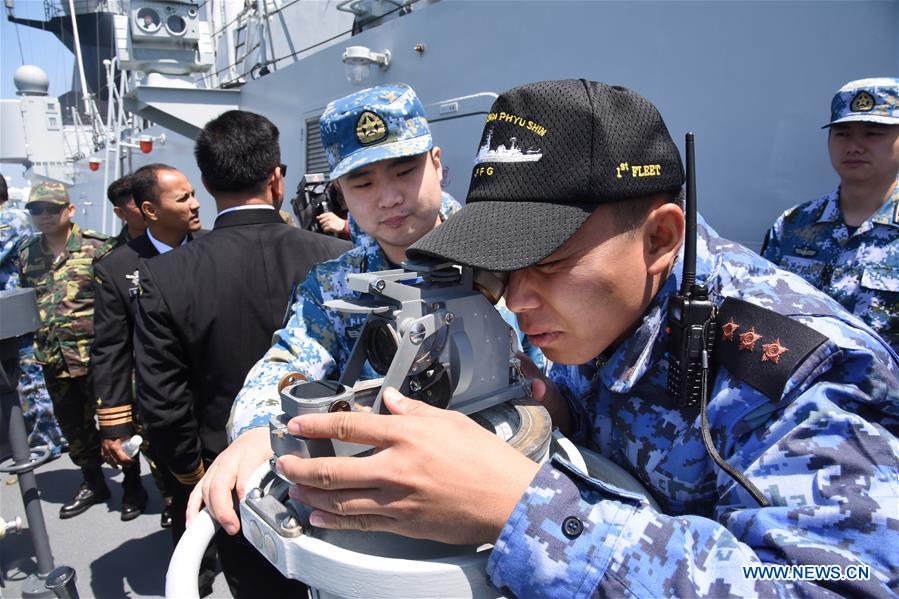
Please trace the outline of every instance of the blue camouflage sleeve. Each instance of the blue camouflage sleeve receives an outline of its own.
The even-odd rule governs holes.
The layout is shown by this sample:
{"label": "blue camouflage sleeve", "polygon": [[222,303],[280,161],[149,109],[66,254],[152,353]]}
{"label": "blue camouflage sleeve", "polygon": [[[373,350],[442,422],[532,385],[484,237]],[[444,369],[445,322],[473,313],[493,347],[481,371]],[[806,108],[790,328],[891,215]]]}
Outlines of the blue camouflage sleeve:
{"label": "blue camouflage sleeve", "polygon": [[768,416],[748,415],[761,423],[751,434],[726,441],[728,459],[767,496],[772,506],[761,508],[725,474],[718,472],[717,483],[720,499],[707,516],[690,515],[672,516],[657,512],[641,498],[586,476],[557,456],[543,466],[512,513],[496,543],[486,570],[493,584],[505,593],[521,597],[577,597],[602,596],[667,597],[743,597],[896,596],[899,567],[899,496],[898,442],[894,434],[860,415],[866,411],[864,394],[850,385],[821,381],[804,390],[796,401]]}
{"label": "blue camouflage sleeve", "polygon": [[784,220],[786,212],[779,217],[767,232],[763,241],[760,253],[763,257],[776,264],[779,264],[782,258],[781,241],[783,236]]}
{"label": "blue camouflage sleeve", "polygon": [[31,238],[32,234],[28,218],[23,211],[15,209],[2,209],[0,213],[0,289],[11,289],[20,288],[18,256],[19,248]]}
{"label": "blue camouflage sleeve", "polygon": [[568,405],[571,418],[572,429],[566,436],[575,443],[583,445],[588,445],[587,437],[590,431],[586,398],[589,397],[595,383],[596,370],[590,364],[578,365],[553,364],[548,373],[548,378],[556,384],[562,396]]}
{"label": "blue camouflage sleeve", "polygon": [[338,354],[337,331],[339,324],[333,322],[323,304],[322,290],[314,267],[303,283],[295,291],[286,325],[274,333],[271,347],[249,372],[242,388],[234,402],[227,427],[231,442],[248,429],[267,425],[271,416],[281,413],[280,402],[277,387],[282,377],[288,373],[299,372],[311,380],[325,379],[337,367],[335,358]]}

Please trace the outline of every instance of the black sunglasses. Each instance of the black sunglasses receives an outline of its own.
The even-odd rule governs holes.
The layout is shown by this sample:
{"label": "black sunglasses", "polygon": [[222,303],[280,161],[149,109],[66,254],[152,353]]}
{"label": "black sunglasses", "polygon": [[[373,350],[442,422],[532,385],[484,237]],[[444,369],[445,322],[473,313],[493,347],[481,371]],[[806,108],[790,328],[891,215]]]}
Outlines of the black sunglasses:
{"label": "black sunglasses", "polygon": [[286,177],[287,169],[287,165],[286,165],[282,163],[282,164],[279,165],[281,173],[282,178],[285,177]]}
{"label": "black sunglasses", "polygon": [[51,204],[33,205],[27,208],[28,212],[33,216],[43,215],[41,214],[58,215],[67,207],[65,205]]}

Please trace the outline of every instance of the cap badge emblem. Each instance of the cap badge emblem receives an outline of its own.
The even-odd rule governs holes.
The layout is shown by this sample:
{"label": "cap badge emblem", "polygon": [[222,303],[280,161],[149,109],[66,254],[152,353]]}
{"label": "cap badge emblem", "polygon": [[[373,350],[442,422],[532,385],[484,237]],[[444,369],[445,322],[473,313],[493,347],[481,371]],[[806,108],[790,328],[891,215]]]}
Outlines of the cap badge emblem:
{"label": "cap badge emblem", "polygon": [[754,351],[755,344],[763,337],[757,334],[753,326],[749,331],[740,335],[739,334],[740,342],[739,350],[745,350]]}
{"label": "cap badge emblem", "polygon": [[733,340],[733,336],[736,331],[740,326],[733,321],[733,317],[729,321],[722,326],[723,340]]}
{"label": "cap badge emblem", "polygon": [[762,362],[771,361],[778,365],[779,361],[780,355],[790,350],[780,344],[779,338],[771,343],[762,345],[763,352],[761,360]]}
{"label": "cap badge emblem", "polygon": [[869,112],[875,107],[875,101],[872,95],[866,91],[862,91],[854,97],[851,103],[851,110],[855,112]]}
{"label": "cap badge emblem", "polygon": [[364,111],[360,116],[357,122],[355,131],[357,139],[361,144],[366,145],[376,143],[381,141],[387,137],[387,127],[385,122],[381,117],[374,113],[369,111]]}

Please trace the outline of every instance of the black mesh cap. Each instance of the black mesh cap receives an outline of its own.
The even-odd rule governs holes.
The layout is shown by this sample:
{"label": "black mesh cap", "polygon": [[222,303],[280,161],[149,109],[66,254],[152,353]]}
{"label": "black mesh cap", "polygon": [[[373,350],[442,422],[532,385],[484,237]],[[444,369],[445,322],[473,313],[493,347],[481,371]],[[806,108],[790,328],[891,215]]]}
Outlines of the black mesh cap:
{"label": "black mesh cap", "polygon": [[510,271],[531,266],[553,253],[583,224],[599,204],[678,190],[683,185],[684,177],[680,156],[656,107],[647,100],[629,89],[585,80],[565,80],[534,83],[515,88],[499,96],[488,115],[473,168],[466,207],[408,249],[409,258],[436,257],[471,266],[498,271]]}

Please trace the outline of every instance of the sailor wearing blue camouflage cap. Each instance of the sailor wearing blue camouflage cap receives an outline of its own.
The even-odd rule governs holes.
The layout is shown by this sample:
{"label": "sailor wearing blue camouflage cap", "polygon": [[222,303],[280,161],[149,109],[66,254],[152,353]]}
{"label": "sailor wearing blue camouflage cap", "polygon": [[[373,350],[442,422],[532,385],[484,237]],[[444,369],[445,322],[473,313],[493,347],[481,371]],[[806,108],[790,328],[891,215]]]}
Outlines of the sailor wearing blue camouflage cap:
{"label": "sailor wearing blue camouflage cap", "polygon": [[[459,203],[441,189],[442,170],[439,147],[434,145],[422,103],[411,87],[402,83],[362,90],[329,103],[320,119],[321,138],[331,167],[330,178],[339,187],[352,219],[354,248],[337,258],[314,267],[304,282],[295,289],[285,326],[274,334],[272,346],[250,371],[232,407],[229,431],[234,443],[220,456],[192,497],[190,510],[197,510],[203,501],[231,534],[238,530],[239,522],[232,509],[230,491],[239,473],[249,473],[271,454],[268,442],[268,421],[281,410],[277,385],[287,376],[297,374],[309,380],[334,378],[342,372],[365,320],[365,315],[341,313],[324,307],[326,301],[338,299],[356,300],[361,294],[349,290],[347,278],[349,274],[397,268],[404,259],[406,249],[460,209]],[[213,485],[226,479],[228,492],[209,494]],[[360,378],[369,379],[380,377],[367,362]],[[543,357],[534,349],[530,355],[539,362]],[[514,317],[506,310],[503,316],[514,323]]]}
{"label": "sailor wearing blue camouflage cap", "polygon": [[841,182],[830,194],[791,208],[782,214],[767,233],[761,254],[776,264],[798,274],[835,299],[874,328],[899,353],[899,184],[899,78],[873,78],[849,82],[837,92],[831,103],[831,121],[824,127],[828,129],[828,146],[832,165]]}
{"label": "sailor wearing blue camouflage cap", "polygon": [[289,421],[290,434],[372,444],[379,449],[366,457],[301,459],[282,455],[276,467],[296,484],[290,496],[314,508],[309,521],[315,527],[385,531],[457,544],[494,544],[486,574],[501,595],[521,597],[693,597],[896,596],[899,567],[899,496],[897,492],[899,358],[868,326],[798,276],[782,270],[699,221],[696,278],[718,311],[711,358],[699,405],[679,402],[667,390],[668,373],[678,362],[669,349],[683,267],[684,214],[678,199],[684,178],[679,153],[654,105],[631,90],[580,79],[529,84],[500,94],[487,117],[465,207],[407,250],[410,258],[437,257],[478,268],[509,272],[505,300],[524,330],[555,364],[550,378],[537,377],[531,389],[563,431],[630,471],[661,506],[589,475],[559,456],[537,465],[462,414],[443,411],[386,389],[382,398],[392,414],[307,414]]}

